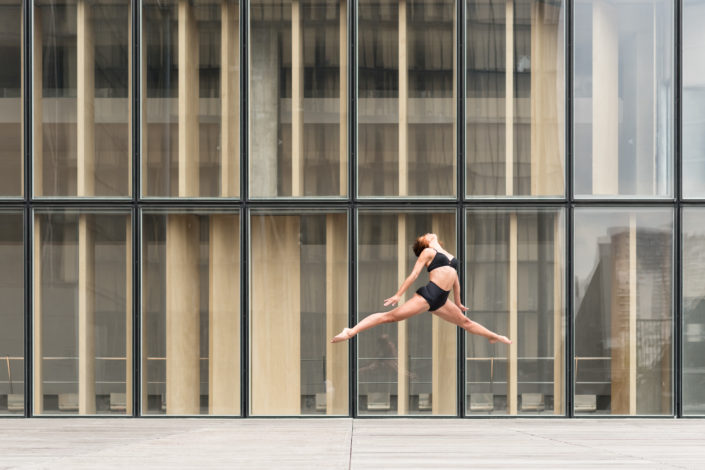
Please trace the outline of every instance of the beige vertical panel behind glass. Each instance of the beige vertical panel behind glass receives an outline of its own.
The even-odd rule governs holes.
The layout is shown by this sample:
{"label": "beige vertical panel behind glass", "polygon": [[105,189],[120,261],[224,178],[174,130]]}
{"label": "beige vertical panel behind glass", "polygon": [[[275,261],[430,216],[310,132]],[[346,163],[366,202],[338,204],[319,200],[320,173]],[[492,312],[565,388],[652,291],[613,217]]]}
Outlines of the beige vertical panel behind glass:
{"label": "beige vertical panel behind glass", "polygon": [[574,211],[574,326],[575,330],[574,351],[574,410],[577,414],[647,415],[672,415],[673,371],[673,212],[672,208],[627,209],[581,208]]}
{"label": "beige vertical panel behind glass", "polygon": [[467,171],[466,194],[470,196],[563,196],[564,189],[564,1],[548,2],[537,0],[467,0],[467,24],[466,133]]}
{"label": "beige vertical panel behind glass", "polygon": [[485,338],[467,334],[465,398],[467,414],[534,414],[561,415],[565,413],[564,396],[565,392],[564,359],[565,352],[564,237],[563,211],[559,209],[531,210],[470,210],[466,215],[467,230],[465,267],[466,275],[468,316],[473,320],[513,340],[512,345],[490,344]]}
{"label": "beige vertical panel behind glass", "polygon": [[130,0],[124,0],[108,3],[92,0],[43,0],[34,3],[33,42],[33,133],[34,195],[50,197],[73,196],[83,197],[102,196],[129,196],[131,192],[131,148],[129,83],[130,65]]}
{"label": "beige vertical panel behind glass", "polygon": [[223,415],[240,415],[240,231],[239,214],[231,212],[161,212],[143,213],[142,252],[142,414],[196,415],[200,414]]}
{"label": "beige vertical panel behind glass", "polygon": [[321,196],[338,197],[347,196],[347,116],[348,112],[347,99],[347,4],[345,0],[251,0],[250,5],[250,75],[249,169],[250,196],[256,198]]}
{"label": "beige vertical panel behind glass", "polygon": [[[417,414],[456,415],[457,368],[456,349],[457,327],[425,311],[403,322],[379,325],[358,335],[358,405],[360,414],[408,415]],[[436,233],[446,249],[451,253],[456,254],[456,229],[455,212],[433,210],[425,213],[414,212],[360,211],[358,218],[358,309],[356,322],[373,313],[392,310],[383,306],[383,300],[394,294],[413,268],[417,259],[411,248],[417,237],[430,232]],[[425,269],[400,300],[400,304],[412,298],[416,290],[428,282],[428,276]]]}
{"label": "beige vertical panel behind glass", "polygon": [[683,413],[689,415],[705,415],[705,305],[703,301],[705,297],[705,209],[699,208],[683,208],[682,219],[683,223],[682,248],[682,274],[683,278],[682,303],[683,332],[682,353],[683,369],[682,373]]}
{"label": "beige vertical panel behind glass", "polygon": [[0,296],[3,300],[0,304],[0,359],[0,415],[7,414],[22,414],[24,410],[25,385],[24,380],[24,312],[23,302],[25,264],[23,260],[23,214],[19,211],[11,211],[7,210],[0,212],[0,257],[3,261],[4,268],[0,272]]}
{"label": "beige vertical panel behind glass", "polygon": [[593,197],[633,196],[640,197],[667,197],[673,194],[674,102],[674,2],[670,0],[656,0],[644,3],[627,0],[576,0],[574,4],[573,56],[574,192],[576,196]]}
{"label": "beige vertical panel behind glass", "polygon": [[0,29],[3,33],[0,39],[0,60],[3,65],[2,73],[0,73],[0,197],[15,196],[21,196],[23,192],[23,113],[22,100],[24,95],[23,84],[23,77],[24,51],[22,39],[23,29],[22,0],[16,0],[3,3],[0,7]]}
{"label": "beige vertical panel behind glass", "polygon": [[34,254],[33,296],[33,401],[35,414],[132,414],[132,337],[130,333],[132,322],[131,217],[129,211],[102,212],[44,210],[35,212],[32,237]]}
{"label": "beige vertical panel behind glass", "polygon": [[358,5],[358,173],[358,195],[366,197],[406,196],[452,196],[456,194],[456,140],[455,136],[456,58],[455,23],[456,4],[454,0],[361,0]]}
{"label": "beige vertical panel behind glass", "polygon": [[344,343],[331,344],[328,340],[348,325],[348,245],[347,214],[343,212],[326,213],[270,212],[259,211],[252,214],[250,224],[250,414],[255,415],[348,415],[348,345]]}
{"label": "beige vertical panel behind glass", "polygon": [[240,25],[238,0],[145,0],[143,4],[142,93],[142,194],[147,197],[239,197],[240,101],[239,97],[240,63],[239,45]]}

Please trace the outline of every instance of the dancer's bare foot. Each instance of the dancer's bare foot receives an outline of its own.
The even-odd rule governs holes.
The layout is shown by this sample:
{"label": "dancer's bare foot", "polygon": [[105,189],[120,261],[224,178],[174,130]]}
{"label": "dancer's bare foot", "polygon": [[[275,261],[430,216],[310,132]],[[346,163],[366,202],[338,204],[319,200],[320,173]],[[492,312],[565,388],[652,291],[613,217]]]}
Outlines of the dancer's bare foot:
{"label": "dancer's bare foot", "polygon": [[345,341],[349,339],[353,336],[351,333],[352,330],[349,328],[344,328],[341,333],[340,333],[334,337],[330,340],[331,343],[335,343]]}
{"label": "dancer's bare foot", "polygon": [[499,335],[497,335],[496,338],[488,340],[492,344],[499,342],[506,344],[512,344],[512,341],[505,336]]}

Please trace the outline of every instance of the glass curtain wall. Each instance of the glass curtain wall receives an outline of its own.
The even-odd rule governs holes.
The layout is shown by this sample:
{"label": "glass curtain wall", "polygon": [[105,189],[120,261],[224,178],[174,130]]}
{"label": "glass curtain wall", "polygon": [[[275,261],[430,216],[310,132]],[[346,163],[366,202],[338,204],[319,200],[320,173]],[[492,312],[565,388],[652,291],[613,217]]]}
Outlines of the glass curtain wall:
{"label": "glass curtain wall", "polygon": [[240,100],[239,96],[240,64],[240,34],[239,3],[235,0],[143,0],[142,45],[142,123],[141,128],[143,157],[141,166],[143,195],[149,197],[239,197]]}
{"label": "glass curtain wall", "polygon": [[201,414],[222,415],[240,415],[240,215],[236,211],[171,210],[144,210],[142,218],[142,397],[142,414],[195,415]]}
{"label": "glass curtain wall", "polygon": [[574,191],[577,196],[610,197],[621,196],[644,197],[667,197],[673,195],[674,99],[674,2],[667,0],[636,2],[628,0],[576,0],[574,7],[574,104],[573,108],[574,130]]}
{"label": "glass curtain wall", "polygon": [[320,196],[347,196],[348,128],[347,2],[342,0],[250,0],[250,121],[249,125],[250,139],[249,172],[250,197],[257,198]]}
{"label": "glass curtain wall", "polygon": [[575,414],[652,415],[672,414],[673,372],[673,210],[669,208],[631,209],[597,208],[576,208],[574,219],[574,304],[574,356]]}
{"label": "glass curtain wall", "polygon": [[490,329],[513,340],[511,345],[491,344],[484,338],[472,335],[466,335],[466,381],[465,388],[466,410],[468,414],[565,414],[565,367],[564,222],[562,209],[473,209],[466,212],[466,306],[470,309],[467,316]]}
{"label": "glass curtain wall", "polygon": [[[416,414],[455,415],[457,400],[457,327],[427,312],[398,323],[383,324],[358,335],[357,379],[358,383],[358,413],[363,414],[412,415]],[[429,232],[436,233],[447,251],[456,254],[456,211],[434,209],[425,211],[373,210],[359,210],[358,215],[357,280],[358,321],[371,314],[390,309],[383,306],[383,301],[395,293],[414,267],[417,260],[412,247],[417,237]],[[428,274],[424,271],[401,298],[399,305],[410,299],[416,290],[428,282]]]}
{"label": "glass curtain wall", "polygon": [[132,414],[132,320],[133,316],[132,289],[132,222],[129,210],[101,211],[50,210],[38,209],[34,212],[32,242],[34,262],[33,269],[33,414]]}
{"label": "glass curtain wall", "polygon": [[34,4],[32,77],[33,81],[33,132],[34,196],[66,196],[90,197],[107,196],[129,196],[131,192],[131,107],[129,80],[131,55],[130,42],[131,20],[129,0],[121,0],[109,3],[92,0],[36,0]]}
{"label": "glass curtain wall", "polygon": [[24,217],[20,210],[0,210],[0,257],[3,263],[3,268],[0,272],[0,323],[2,327],[0,331],[0,415],[9,414],[20,414],[24,412],[25,389],[24,368],[24,286],[23,282],[25,269],[23,246],[23,227]]}
{"label": "glass curtain wall", "polygon": [[468,0],[466,32],[467,50],[466,102],[467,174],[465,191],[468,196],[564,196],[564,1],[548,2],[537,0]]}
{"label": "glass curtain wall", "polygon": [[456,4],[454,0],[359,0],[358,5],[358,162],[358,195],[365,197],[408,196],[455,196],[456,192],[456,73]]}
{"label": "glass curtain wall", "polygon": [[19,196],[23,195],[23,184],[24,178],[23,159],[23,111],[22,100],[24,96],[23,81],[23,59],[24,47],[22,38],[24,17],[22,11],[23,0],[7,1],[0,5],[0,39],[0,60],[3,66],[0,72],[0,197]]}
{"label": "glass curtain wall", "polygon": [[342,211],[328,212],[320,211],[314,212],[253,210],[250,219],[250,326],[250,414],[255,415],[348,415],[348,343],[333,344],[328,340],[348,326],[348,214]]}
{"label": "glass curtain wall", "polygon": [[705,0],[685,0],[682,4],[682,115],[682,189],[684,197],[701,198],[705,196],[705,134],[705,59],[702,54],[705,46],[705,30],[702,26],[705,22]]}

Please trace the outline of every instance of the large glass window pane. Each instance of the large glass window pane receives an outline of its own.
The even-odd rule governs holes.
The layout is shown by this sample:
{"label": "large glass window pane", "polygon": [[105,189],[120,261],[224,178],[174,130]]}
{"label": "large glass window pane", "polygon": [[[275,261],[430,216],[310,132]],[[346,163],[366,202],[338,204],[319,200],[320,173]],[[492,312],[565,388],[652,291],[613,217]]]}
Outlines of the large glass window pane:
{"label": "large glass window pane", "polygon": [[548,2],[537,0],[467,0],[467,76],[466,80],[467,152],[467,173],[466,192],[468,196],[562,196],[564,192],[564,1]]}
{"label": "large glass window pane", "polygon": [[240,64],[239,52],[240,36],[239,2],[235,0],[143,0],[143,41],[142,62],[143,66],[142,143],[142,194],[146,196],[169,197],[237,197],[239,193],[240,100],[239,95]]}
{"label": "large glass window pane", "polygon": [[24,410],[25,385],[24,380],[24,275],[25,263],[23,257],[23,214],[18,211],[1,211],[0,216],[0,258],[3,264],[3,268],[0,272],[0,297],[2,301],[0,305],[0,339],[0,414],[10,413],[21,414]]}
{"label": "large glass window pane", "polygon": [[347,73],[347,8],[345,0],[251,0],[250,5],[250,130],[249,152],[250,196],[260,198],[314,196],[347,196]]}
{"label": "large glass window pane", "polygon": [[313,414],[348,415],[348,348],[346,344],[332,344],[328,340],[348,325],[348,215],[344,212],[312,212],[254,211],[250,220],[250,388],[250,414],[255,415],[290,415]]}
{"label": "large glass window pane", "polygon": [[358,172],[358,195],[363,196],[450,196],[456,195],[455,166],[456,158],[455,117],[456,77],[455,0],[360,0],[358,6]]}
{"label": "large glass window pane", "polygon": [[574,347],[575,413],[610,413],[616,415],[659,415],[672,413],[672,326],[673,320],[672,305],[673,213],[670,208],[636,209],[592,208],[577,208],[574,217]]}
{"label": "large glass window pane", "polygon": [[[383,324],[358,334],[358,405],[360,414],[394,414],[398,415],[421,414],[456,415],[457,398],[457,327],[427,312],[398,323]],[[456,254],[456,215],[454,211],[432,210],[424,212],[375,211],[366,209],[358,214],[358,261],[357,265],[358,295],[357,322],[371,314],[391,309],[383,306],[383,301],[394,294],[409,274],[417,260],[412,248],[417,237],[429,232],[436,233],[447,251]],[[428,283],[428,276],[425,269],[402,298],[400,304],[412,298],[416,289]]]}
{"label": "large glass window pane", "polygon": [[142,217],[142,414],[199,415],[240,415],[240,222],[238,212],[195,211],[146,211]]}
{"label": "large glass window pane", "polygon": [[129,84],[130,60],[130,0],[120,0],[109,3],[93,0],[39,0],[34,2],[33,40],[34,44],[33,68],[34,130],[33,156],[34,160],[34,190],[36,196],[128,196],[131,192],[131,144],[130,119],[131,105]]}
{"label": "large glass window pane", "polygon": [[23,127],[22,98],[24,94],[22,79],[22,56],[23,52],[22,37],[23,26],[22,0],[4,2],[0,7],[0,62],[4,65],[0,71],[0,196],[21,196],[23,191],[23,158],[22,151]]}
{"label": "large glass window pane", "polygon": [[705,0],[685,0],[683,4],[682,25],[682,173],[683,196],[688,197],[705,197],[705,58],[702,53],[705,46]]}
{"label": "large glass window pane", "polygon": [[35,212],[33,228],[34,269],[33,276],[33,333],[34,337],[33,396],[35,414],[132,414],[132,242],[130,211],[92,212],[84,211],[43,210]]}
{"label": "large glass window pane", "polygon": [[691,415],[705,415],[705,208],[687,208],[683,210],[682,225],[682,268],[683,277],[682,298],[683,317],[682,332],[682,387],[683,413]]}
{"label": "large glass window pane", "polygon": [[468,317],[488,328],[513,340],[512,345],[492,344],[482,338],[468,335],[466,346],[466,382],[465,387],[466,409],[468,414],[564,414],[565,355],[564,260],[564,232],[563,211],[559,209],[496,210],[478,209],[466,213],[466,274]]}
{"label": "large glass window pane", "polygon": [[674,2],[670,0],[656,0],[648,2],[636,2],[629,0],[576,0],[574,12],[574,191],[578,196],[621,196],[664,197],[672,194],[673,164],[673,124]]}

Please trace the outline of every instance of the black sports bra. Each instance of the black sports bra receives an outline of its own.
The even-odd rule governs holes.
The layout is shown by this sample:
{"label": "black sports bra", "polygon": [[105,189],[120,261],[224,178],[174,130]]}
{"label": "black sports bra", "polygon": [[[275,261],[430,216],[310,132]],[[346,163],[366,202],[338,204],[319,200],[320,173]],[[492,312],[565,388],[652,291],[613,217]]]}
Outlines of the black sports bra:
{"label": "black sports bra", "polygon": [[437,252],[435,256],[427,268],[428,272],[429,272],[437,268],[442,267],[449,266],[453,268],[457,271],[458,269],[458,260],[454,257],[449,260],[447,256],[442,253]]}

